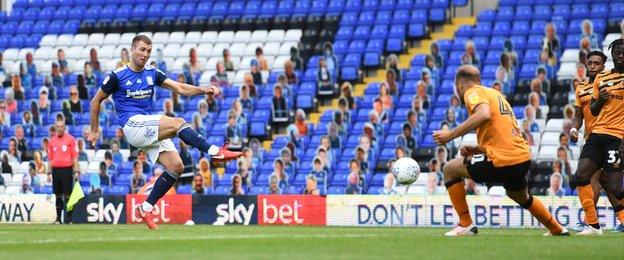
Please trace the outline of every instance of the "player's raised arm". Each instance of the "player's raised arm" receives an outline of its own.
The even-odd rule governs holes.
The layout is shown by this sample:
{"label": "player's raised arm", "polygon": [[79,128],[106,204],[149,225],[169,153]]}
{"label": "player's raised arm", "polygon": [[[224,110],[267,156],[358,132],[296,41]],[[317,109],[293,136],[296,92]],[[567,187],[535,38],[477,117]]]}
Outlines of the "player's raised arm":
{"label": "player's raised arm", "polygon": [[443,145],[456,138],[462,136],[471,131],[490,120],[491,116],[491,112],[489,104],[483,103],[477,105],[474,109],[474,114],[472,115],[465,121],[452,130],[442,130],[434,132],[433,136],[435,141],[439,145]]}
{"label": "player's raised arm", "polygon": [[205,95],[204,94],[219,96],[221,90],[217,87],[212,85],[210,86],[201,86],[199,87],[184,83],[181,83],[167,78],[162,82],[161,86],[166,88],[180,95],[185,96]]}
{"label": "player's raised arm", "polygon": [[600,85],[601,79],[600,81],[598,77],[594,80],[593,87],[593,95],[590,102],[590,110],[592,115],[596,117],[597,116],[598,116],[602,108],[606,102],[610,97],[609,92],[605,89],[600,89]]}

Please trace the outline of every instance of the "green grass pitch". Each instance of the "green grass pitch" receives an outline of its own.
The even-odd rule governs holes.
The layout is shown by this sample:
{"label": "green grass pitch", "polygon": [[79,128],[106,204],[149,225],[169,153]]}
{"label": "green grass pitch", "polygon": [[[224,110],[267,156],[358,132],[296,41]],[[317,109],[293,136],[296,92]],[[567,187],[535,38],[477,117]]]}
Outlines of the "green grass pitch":
{"label": "green grass pitch", "polygon": [[175,260],[190,259],[386,259],[595,259],[624,259],[624,235],[610,232],[601,237],[542,237],[543,229],[480,229],[479,236],[449,238],[442,235],[447,229],[435,228],[376,228],[330,227],[254,226],[217,226],[199,225],[195,226],[163,225],[156,231],[147,230],[144,225],[65,225],[61,226],[47,225],[0,225],[0,259],[171,259]]}

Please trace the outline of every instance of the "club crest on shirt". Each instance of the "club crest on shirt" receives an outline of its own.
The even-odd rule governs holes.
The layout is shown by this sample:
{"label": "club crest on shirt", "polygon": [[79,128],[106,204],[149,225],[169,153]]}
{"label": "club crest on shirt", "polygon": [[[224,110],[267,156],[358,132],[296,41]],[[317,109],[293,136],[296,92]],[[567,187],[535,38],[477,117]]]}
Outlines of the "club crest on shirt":
{"label": "club crest on shirt", "polygon": [[475,92],[471,93],[468,97],[468,102],[473,105],[476,105],[480,100],[479,95]]}
{"label": "club crest on shirt", "polygon": [[148,85],[154,85],[154,82],[152,77],[151,76],[147,76],[146,79]]}
{"label": "club crest on shirt", "polygon": [[66,152],[68,148],[67,147],[66,145],[62,145],[61,148],[62,151],[65,152]]}

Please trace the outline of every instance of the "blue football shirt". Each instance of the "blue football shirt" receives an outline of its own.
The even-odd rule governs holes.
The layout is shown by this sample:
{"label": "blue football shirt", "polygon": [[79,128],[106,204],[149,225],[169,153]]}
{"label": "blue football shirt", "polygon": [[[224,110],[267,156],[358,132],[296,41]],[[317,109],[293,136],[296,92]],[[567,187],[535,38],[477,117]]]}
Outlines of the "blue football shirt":
{"label": "blue football shirt", "polygon": [[125,125],[129,118],[135,115],[149,115],[153,104],[154,86],[160,86],[167,78],[166,74],[150,65],[146,65],[142,71],[137,72],[132,70],[126,65],[109,73],[103,82],[102,90],[106,93],[112,96],[119,119],[119,122],[122,127]]}

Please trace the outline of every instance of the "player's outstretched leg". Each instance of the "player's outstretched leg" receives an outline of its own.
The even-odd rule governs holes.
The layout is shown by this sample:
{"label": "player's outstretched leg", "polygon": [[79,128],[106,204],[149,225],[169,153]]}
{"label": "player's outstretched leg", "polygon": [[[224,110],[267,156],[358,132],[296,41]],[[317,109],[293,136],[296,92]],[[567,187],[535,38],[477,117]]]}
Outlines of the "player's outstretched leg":
{"label": "player's outstretched leg", "polygon": [[185,122],[185,120],[181,118],[175,118],[164,116],[162,116],[160,120],[159,131],[158,136],[160,140],[171,138],[174,136],[178,136],[185,143],[209,155],[211,160],[215,163],[223,162],[235,159],[243,155],[241,152],[235,152],[228,150],[226,146],[220,148],[217,146],[209,144],[205,137],[201,136],[198,132],[191,128],[189,124]]}
{"label": "player's outstretched leg", "polygon": [[456,158],[446,163],[443,170],[444,174],[444,181],[452,204],[459,217],[459,225],[444,235],[449,236],[458,236],[475,235],[479,232],[477,228],[474,224],[469,213],[468,205],[466,199],[466,194],[463,181],[463,177],[470,177],[463,162],[463,158]]}
{"label": "player's outstretched leg", "polygon": [[151,191],[146,200],[141,205],[137,207],[135,212],[136,216],[142,219],[150,229],[158,229],[157,225],[153,221],[153,216],[151,212],[153,211],[153,205],[155,205],[159,199],[163,197],[167,192],[175,183],[184,170],[184,165],[178,153],[171,151],[167,151],[159,154],[158,161],[164,167],[164,171],[155,182]]}
{"label": "player's outstretched leg", "polygon": [[594,192],[590,184],[590,180],[594,173],[601,168],[591,159],[587,158],[583,158],[579,160],[578,168],[575,174],[575,178],[579,199],[585,213],[585,219],[587,226],[584,230],[579,233],[579,235],[601,235],[603,232],[598,222],[598,218],[595,206],[594,197]]}
{"label": "player's outstretched leg", "polygon": [[621,191],[624,176],[621,172],[607,174],[607,173],[602,174],[600,180],[600,185],[605,189],[608,198],[613,208],[614,214],[620,222],[614,229],[614,231],[619,232],[624,232],[624,201],[618,198],[617,194]]}
{"label": "player's outstretched leg", "polygon": [[550,231],[543,235],[547,236],[568,236],[570,235],[568,231],[560,225],[539,199],[535,198],[530,194],[529,194],[527,189],[523,188],[522,190],[514,191],[507,191],[507,195],[513,200],[529,211],[537,220]]}

